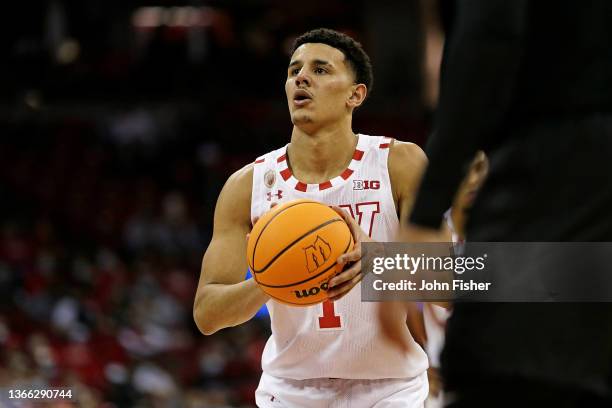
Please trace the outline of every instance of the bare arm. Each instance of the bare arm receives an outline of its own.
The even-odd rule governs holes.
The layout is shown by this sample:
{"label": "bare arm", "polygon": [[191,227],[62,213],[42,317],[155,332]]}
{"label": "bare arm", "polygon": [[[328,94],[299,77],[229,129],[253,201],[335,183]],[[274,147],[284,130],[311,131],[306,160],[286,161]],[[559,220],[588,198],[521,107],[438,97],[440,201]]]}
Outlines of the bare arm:
{"label": "bare arm", "polygon": [[243,280],[247,270],[246,253],[246,234],[251,230],[250,211],[253,169],[251,164],[235,173],[228,179],[219,196],[215,210],[213,236],[203,258],[200,277],[193,310],[194,319],[200,331],[208,336],[223,328],[238,325],[252,318],[262,305],[268,300],[268,296],[261,290],[253,279]]}
{"label": "bare arm", "polygon": [[[415,226],[408,227],[408,222],[422,178],[428,163],[425,153],[415,144],[396,141],[391,147],[389,158],[389,171],[394,193],[400,218],[400,231],[397,238],[398,242],[451,242],[451,234],[446,222],[442,223],[439,230],[432,230]],[[429,302],[447,308],[452,306],[450,302]],[[418,331],[415,327],[411,327],[411,331]],[[425,333],[417,333],[423,335],[426,339]]]}
{"label": "bare arm", "polygon": [[[440,229],[436,230],[414,226],[407,228],[408,222],[423,175],[428,164],[427,158],[423,150],[413,143],[395,141],[391,148],[389,156],[389,171],[394,197],[400,220],[400,231],[396,240],[400,242],[450,242],[450,232],[445,223],[440,223]],[[413,233],[417,228],[419,233],[417,241]],[[439,216],[442,221],[443,212]]]}
{"label": "bare arm", "polygon": [[401,226],[405,225],[412,209],[418,187],[427,164],[427,159],[422,149],[415,144],[399,141],[395,141],[390,147],[388,162],[389,173],[391,181],[394,198],[400,221]]}

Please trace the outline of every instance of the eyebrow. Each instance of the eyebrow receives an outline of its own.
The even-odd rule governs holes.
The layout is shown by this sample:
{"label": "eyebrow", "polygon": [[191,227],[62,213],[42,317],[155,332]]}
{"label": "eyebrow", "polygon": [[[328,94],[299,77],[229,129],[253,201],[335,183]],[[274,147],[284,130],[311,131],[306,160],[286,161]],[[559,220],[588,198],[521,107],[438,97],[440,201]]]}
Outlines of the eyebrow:
{"label": "eyebrow", "polygon": [[[316,59],[312,62],[316,65],[332,66],[332,64],[327,61],[318,59]],[[289,64],[288,68],[290,68],[296,65],[298,65],[303,61],[299,60],[294,60]]]}

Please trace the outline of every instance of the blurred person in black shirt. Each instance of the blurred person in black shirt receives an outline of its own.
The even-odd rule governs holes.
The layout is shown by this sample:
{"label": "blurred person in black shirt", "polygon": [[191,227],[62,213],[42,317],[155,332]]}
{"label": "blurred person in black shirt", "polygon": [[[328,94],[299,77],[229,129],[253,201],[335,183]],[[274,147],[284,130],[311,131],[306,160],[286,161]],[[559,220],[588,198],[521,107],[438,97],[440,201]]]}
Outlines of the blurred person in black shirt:
{"label": "blurred person in black shirt", "polygon": [[[441,93],[434,131],[426,150],[430,161],[404,237],[414,243],[436,239],[444,212],[448,207],[470,159],[478,149],[484,149],[490,157],[490,176],[474,206],[467,230],[468,241],[477,242],[510,241],[520,242],[612,241],[612,48],[612,1],[594,0],[587,3],[571,1],[473,0],[454,2],[453,18],[447,20],[447,40],[442,71]],[[456,407],[609,406],[612,357],[612,303],[462,303],[456,305],[448,326],[446,348],[441,359],[447,388],[454,397],[449,406]]]}

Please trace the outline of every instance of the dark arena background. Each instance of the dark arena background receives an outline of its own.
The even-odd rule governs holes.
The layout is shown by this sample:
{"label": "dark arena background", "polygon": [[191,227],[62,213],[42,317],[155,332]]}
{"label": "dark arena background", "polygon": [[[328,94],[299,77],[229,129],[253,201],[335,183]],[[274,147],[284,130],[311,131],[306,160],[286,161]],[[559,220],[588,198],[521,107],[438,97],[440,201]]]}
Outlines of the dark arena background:
{"label": "dark arena background", "polygon": [[58,0],[15,3],[5,15],[0,103],[0,407],[38,406],[36,400],[13,401],[6,390],[64,388],[73,390],[73,399],[44,402],[45,407],[252,407],[260,373],[260,356],[270,329],[265,311],[249,323],[208,336],[201,335],[193,322],[192,307],[202,256],[211,236],[213,212],[218,193],[229,175],[256,157],[289,141],[291,125],[283,90],[292,39],[311,28],[329,27],[349,34],[361,42],[373,61],[375,87],[369,100],[355,115],[354,130],[365,133],[390,136],[424,145],[435,100],[442,38],[435,1],[325,1],[293,2],[277,0],[189,1],[133,1]]}
{"label": "dark arena background", "polygon": [[[0,111],[0,408],[202,408],[253,407],[258,405],[297,407],[313,400],[317,407],[379,405],[423,408],[612,407],[612,287],[609,261],[612,238],[612,3],[608,0],[575,1],[481,0],[182,0],[44,0],[3,3]],[[249,230],[249,218],[266,212],[274,194],[280,202],[298,196],[356,209],[359,220],[343,215],[357,245],[340,257],[344,270],[328,280],[322,314],[339,323],[308,326],[307,314],[270,303],[275,331],[265,357],[275,354],[262,377],[262,352],[272,330],[262,282],[250,281],[241,239]],[[459,298],[438,306],[426,299],[365,305],[363,292],[334,305],[369,272],[360,248],[370,238],[360,228],[359,204],[377,205],[379,229],[372,239],[397,239],[396,245],[442,242],[457,259],[480,244],[499,244],[501,256],[488,258],[486,272],[511,282],[498,285],[511,297]],[[249,217],[245,172],[232,179],[220,202],[213,244],[204,261],[204,279],[197,289],[204,255],[211,241],[216,201],[229,175],[290,141],[294,137],[290,150],[260,159],[253,186],[267,187],[268,200],[255,193]],[[374,80],[370,87],[367,58],[335,32],[320,30],[292,55],[293,44],[297,37],[316,28],[334,29],[360,42],[372,61]],[[285,180],[294,180],[284,199],[270,190]],[[397,145],[385,138],[354,137],[354,133],[383,136],[420,145]],[[358,316],[357,324],[340,324],[333,307],[342,316]],[[376,182],[378,193],[363,188],[366,181]],[[313,278],[300,281],[268,287],[294,287]],[[523,256],[510,244],[519,244],[531,256]],[[283,238],[298,230],[299,218]],[[342,156],[349,164],[339,171]]]}

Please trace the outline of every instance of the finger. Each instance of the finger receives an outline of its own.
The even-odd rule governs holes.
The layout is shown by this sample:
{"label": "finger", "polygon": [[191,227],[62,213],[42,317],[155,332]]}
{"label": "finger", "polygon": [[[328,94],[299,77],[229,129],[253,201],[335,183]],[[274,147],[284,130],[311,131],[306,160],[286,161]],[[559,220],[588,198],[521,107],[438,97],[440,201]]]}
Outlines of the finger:
{"label": "finger", "polygon": [[342,217],[345,222],[350,225],[354,224],[358,225],[354,218],[344,209],[338,206],[331,206],[332,209]]}
{"label": "finger", "polygon": [[329,207],[331,208],[341,216],[344,220],[348,222],[352,218],[348,212],[344,209],[338,206],[333,205]]}
{"label": "finger", "polygon": [[252,227],[259,221],[260,217],[258,216],[257,216],[253,218],[251,225]]}
{"label": "finger", "polygon": [[339,214],[351,229],[352,231],[355,227],[359,230],[359,226],[355,219],[345,210],[343,208],[336,206],[331,206],[331,207],[335,212]]}
{"label": "finger", "polygon": [[338,288],[328,292],[328,297],[330,301],[337,301],[344,297],[348,293],[349,293],[352,288],[358,284],[361,279],[361,274],[359,274],[353,278],[349,281]]}
{"label": "finger", "polygon": [[362,256],[361,249],[361,245],[356,245],[354,249],[353,250],[342,255],[338,257],[337,262],[338,264],[343,265],[344,265],[350,262],[355,262],[360,260]]}
{"label": "finger", "polygon": [[345,282],[350,280],[354,277],[361,272],[361,262],[359,261],[352,266],[347,270],[337,275],[331,279],[328,283],[328,287],[331,288],[335,287]]}

